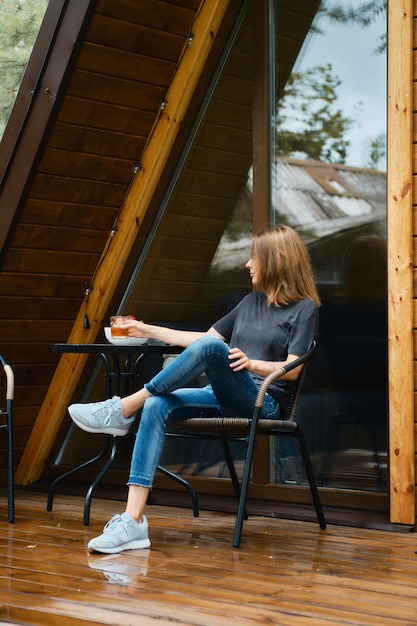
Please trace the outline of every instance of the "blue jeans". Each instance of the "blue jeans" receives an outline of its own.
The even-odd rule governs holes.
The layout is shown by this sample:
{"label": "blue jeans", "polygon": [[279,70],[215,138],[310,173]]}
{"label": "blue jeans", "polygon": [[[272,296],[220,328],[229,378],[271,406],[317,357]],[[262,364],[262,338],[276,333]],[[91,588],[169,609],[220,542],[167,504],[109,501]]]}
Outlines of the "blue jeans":
{"label": "blue jeans", "polygon": [[[155,376],[145,387],[151,395],[144,404],[134,446],[128,483],[150,488],[163,450],[166,428],[170,423],[189,417],[195,417],[208,415],[252,417],[258,387],[249,372],[245,369],[235,373],[230,367],[229,346],[219,338],[211,335],[204,335],[189,346],[169,365]],[[261,416],[274,419],[279,417],[280,405],[272,396],[266,394]],[[206,374],[210,384],[203,388],[186,388],[194,379],[202,373]]]}

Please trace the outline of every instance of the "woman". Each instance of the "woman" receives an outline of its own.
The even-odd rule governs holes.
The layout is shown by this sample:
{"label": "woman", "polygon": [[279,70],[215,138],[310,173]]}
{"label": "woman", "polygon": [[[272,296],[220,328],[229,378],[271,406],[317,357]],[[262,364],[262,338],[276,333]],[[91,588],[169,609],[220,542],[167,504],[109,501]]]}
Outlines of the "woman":
{"label": "woman", "polygon": [[[72,419],[79,427],[89,432],[125,435],[134,421],[136,411],[143,409],[131,461],[128,497],[125,512],[112,518],[104,528],[103,534],[91,540],[88,545],[89,550],[114,554],[123,550],[149,547],[148,526],[144,511],[149,492],[163,449],[166,426],[174,421],[215,411],[220,415],[251,416],[259,385],[269,373],[296,359],[310,348],[317,330],[319,301],[308,253],[299,235],[287,225],[261,231],[253,240],[250,259],[246,264],[254,289],[229,313],[217,322],[206,332],[181,331],[132,320],[124,323],[130,336],[151,338],[186,348],[178,357],[140,390],[124,398],[115,397],[100,403],[70,405],[69,410]],[[297,368],[271,385],[265,398],[261,417],[277,418],[285,408],[301,368]],[[203,371],[211,384],[203,388],[185,388]]]}

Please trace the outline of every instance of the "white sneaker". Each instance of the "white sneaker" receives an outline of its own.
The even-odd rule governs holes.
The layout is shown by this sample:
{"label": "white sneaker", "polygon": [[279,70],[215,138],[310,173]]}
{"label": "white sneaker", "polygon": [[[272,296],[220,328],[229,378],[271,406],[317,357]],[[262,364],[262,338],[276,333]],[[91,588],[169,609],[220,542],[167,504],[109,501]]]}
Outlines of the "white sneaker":
{"label": "white sneaker", "polygon": [[142,523],[139,524],[126,512],[121,515],[117,514],[106,524],[101,535],[91,540],[88,544],[88,551],[93,551],[112,554],[131,549],[142,549],[150,547],[151,544],[148,535],[148,525],[146,517],[142,515]]}
{"label": "white sneaker", "polygon": [[114,396],[113,398],[101,402],[85,404],[73,404],[68,407],[68,411],[75,424],[80,428],[91,433],[101,433],[118,436],[123,436],[127,434],[131,426],[135,420],[135,415],[129,418],[125,418],[122,413],[120,397]]}

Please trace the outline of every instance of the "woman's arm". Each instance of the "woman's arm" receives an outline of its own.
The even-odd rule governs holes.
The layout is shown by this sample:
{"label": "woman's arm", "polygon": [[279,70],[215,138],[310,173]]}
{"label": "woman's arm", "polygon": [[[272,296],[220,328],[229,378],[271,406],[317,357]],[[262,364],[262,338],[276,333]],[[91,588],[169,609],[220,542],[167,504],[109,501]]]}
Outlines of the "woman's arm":
{"label": "woman's arm", "polygon": [[[231,348],[229,358],[231,361],[230,367],[235,371],[246,369],[251,372],[260,376],[265,377],[289,363],[299,358],[299,356],[290,354],[285,361],[279,362],[249,359],[245,353],[238,348]],[[303,365],[301,365],[288,373],[282,376],[282,380],[296,380],[301,372]]]}
{"label": "woman's arm", "polygon": [[129,329],[129,335],[133,337],[154,339],[172,345],[183,347],[185,348],[198,338],[207,334],[211,334],[225,340],[213,327],[204,332],[194,331],[184,331],[162,326],[147,324],[142,321],[134,320],[129,320],[120,325],[123,327]]}

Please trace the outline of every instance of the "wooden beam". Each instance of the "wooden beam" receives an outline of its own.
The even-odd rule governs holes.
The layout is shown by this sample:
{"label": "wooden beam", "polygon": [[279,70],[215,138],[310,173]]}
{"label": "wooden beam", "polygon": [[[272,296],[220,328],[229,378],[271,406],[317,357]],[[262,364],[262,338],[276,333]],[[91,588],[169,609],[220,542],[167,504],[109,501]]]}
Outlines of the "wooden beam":
{"label": "wooden beam", "polygon": [[391,0],[388,4],[388,151],[387,176],[388,282],[389,419],[390,520],[395,523],[412,524],[415,520],[414,407],[413,352],[412,322],[413,316],[412,251],[412,108],[413,0]]}
{"label": "wooden beam", "polygon": [[[184,117],[229,4],[229,0],[205,0],[201,6],[193,28],[193,38],[186,47],[180,63],[166,96],[166,106],[161,112],[142,159],[142,167],[136,175],[121,210],[116,232],[109,242],[109,248],[98,267],[94,282],[94,289],[90,295],[88,307],[91,329],[83,329],[84,305],[80,310],[69,338],[68,343],[89,343],[94,342],[98,332],[102,330],[103,320],[125,265],[169,156]],[[61,357],[16,472],[16,483],[28,484],[39,479],[52,447],[86,361],[86,355],[66,355]]]}

